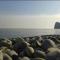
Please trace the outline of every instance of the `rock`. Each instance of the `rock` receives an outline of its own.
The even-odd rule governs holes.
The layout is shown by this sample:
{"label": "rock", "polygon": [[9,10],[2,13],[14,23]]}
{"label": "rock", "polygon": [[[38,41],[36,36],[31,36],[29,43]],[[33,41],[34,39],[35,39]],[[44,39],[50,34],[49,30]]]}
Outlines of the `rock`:
{"label": "rock", "polygon": [[19,54],[20,58],[21,57],[25,56],[25,51],[21,51]]}
{"label": "rock", "polygon": [[21,42],[23,43],[15,43],[13,48],[18,54],[25,49],[28,44],[29,43],[25,43]]}
{"label": "rock", "polygon": [[40,58],[31,58],[31,60],[44,60],[46,59]]}
{"label": "rock", "polygon": [[3,53],[5,53],[8,48],[4,46],[3,46],[1,47],[0,48]]}
{"label": "rock", "polygon": [[45,52],[38,50],[36,50],[34,54],[34,57],[37,58],[37,57],[40,58],[45,58],[46,56]]}
{"label": "rock", "polygon": [[1,41],[1,45],[9,48],[12,47],[12,41],[8,40],[10,39],[4,38],[5,39]]}
{"label": "rock", "polygon": [[38,41],[36,41],[37,47],[41,47],[41,43]]}
{"label": "rock", "polygon": [[14,55],[18,56],[18,54],[13,50],[7,49],[6,52],[9,56],[13,56]]}
{"label": "rock", "polygon": [[60,44],[57,44],[57,48],[59,48],[60,50]]}
{"label": "rock", "polygon": [[49,48],[48,51],[49,51],[46,56],[46,60],[60,60],[60,50],[57,48]]}
{"label": "rock", "polygon": [[12,58],[7,54],[3,54],[3,60],[12,60]]}
{"label": "rock", "polygon": [[27,42],[29,42],[30,41],[29,37],[26,37],[25,40]]}
{"label": "rock", "polygon": [[19,60],[31,60],[27,57],[24,57]]}
{"label": "rock", "polygon": [[[41,36],[42,38],[42,39],[38,36],[31,37],[27,37],[30,38],[26,40],[25,41],[26,37],[25,38],[19,37],[11,39],[11,42],[10,39],[4,38],[5,39],[0,39],[1,40],[0,43],[0,60],[60,60],[60,43],[59,45],[60,42],[59,41],[60,37],[59,39],[60,35],[45,35]],[[12,42],[12,40],[13,40],[13,41]],[[27,41],[28,40],[30,41]],[[56,44],[56,42],[57,42],[57,43]],[[11,47],[11,48],[10,49],[10,47]]]}
{"label": "rock", "polygon": [[16,39],[14,38],[9,39],[12,41],[12,45],[14,45],[16,43]]}
{"label": "rock", "polygon": [[60,29],[60,22],[56,22],[54,28],[55,29]]}
{"label": "rock", "polygon": [[3,60],[3,54],[1,50],[0,53],[0,60]]}
{"label": "rock", "polygon": [[24,42],[24,43],[26,46],[30,46],[30,44],[28,42]]}
{"label": "rock", "polygon": [[6,53],[14,60],[18,60],[18,54],[13,50],[7,49]]}
{"label": "rock", "polygon": [[26,41],[21,37],[18,37],[14,39],[16,39],[15,42],[17,43],[21,43]]}
{"label": "rock", "polygon": [[[25,39],[21,38],[17,38],[17,40],[13,47],[14,50],[19,53],[25,49],[27,47],[25,46],[29,46],[31,45],[27,42],[23,40]],[[20,40],[21,40],[21,41],[20,42]]]}
{"label": "rock", "polygon": [[34,53],[34,49],[31,47],[27,46],[26,48],[26,52],[27,56],[31,57]]}
{"label": "rock", "polygon": [[46,51],[47,51],[48,48],[52,47],[56,47],[56,46],[55,42],[49,39],[47,39],[43,41],[42,45],[42,49]]}
{"label": "rock", "polygon": [[52,48],[48,48],[48,52],[55,52],[56,51],[60,53],[60,49],[59,48],[55,48],[51,47]]}
{"label": "rock", "polygon": [[52,39],[56,44],[60,43],[60,40],[59,39],[55,37],[51,37],[51,41]]}

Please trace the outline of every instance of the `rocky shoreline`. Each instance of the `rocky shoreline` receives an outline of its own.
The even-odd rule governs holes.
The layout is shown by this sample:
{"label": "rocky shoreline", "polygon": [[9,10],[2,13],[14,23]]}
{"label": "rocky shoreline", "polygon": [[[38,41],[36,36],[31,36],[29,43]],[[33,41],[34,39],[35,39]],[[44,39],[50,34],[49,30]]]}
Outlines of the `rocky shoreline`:
{"label": "rocky shoreline", "polygon": [[10,38],[0,38],[0,60],[60,60],[60,35],[41,35],[43,36],[38,36],[28,37],[24,37]]}

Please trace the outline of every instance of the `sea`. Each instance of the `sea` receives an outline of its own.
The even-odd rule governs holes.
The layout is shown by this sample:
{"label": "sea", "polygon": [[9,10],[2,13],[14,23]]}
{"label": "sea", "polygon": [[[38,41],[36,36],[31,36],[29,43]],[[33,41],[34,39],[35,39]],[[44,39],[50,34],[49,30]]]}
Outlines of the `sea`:
{"label": "sea", "polygon": [[0,28],[0,38],[2,38],[6,37],[10,38],[15,37],[13,38],[17,37],[21,37],[19,36],[24,37],[30,37],[35,36],[48,35],[60,35],[60,29],[26,29],[14,28]]}

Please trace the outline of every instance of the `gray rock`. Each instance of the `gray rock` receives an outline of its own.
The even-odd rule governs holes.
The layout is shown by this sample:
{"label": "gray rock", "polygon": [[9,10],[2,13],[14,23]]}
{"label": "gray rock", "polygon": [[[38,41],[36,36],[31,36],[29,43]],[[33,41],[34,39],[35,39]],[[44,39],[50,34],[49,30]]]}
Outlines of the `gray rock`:
{"label": "gray rock", "polygon": [[34,53],[34,49],[31,47],[27,46],[26,48],[26,52],[27,56],[31,57]]}
{"label": "gray rock", "polygon": [[40,58],[45,58],[46,56],[45,52],[38,50],[36,50],[34,54],[34,57],[37,58],[37,57]]}
{"label": "gray rock", "polygon": [[46,60],[60,60],[60,50],[57,48],[50,48],[48,49],[49,51],[46,56]]}
{"label": "gray rock", "polygon": [[46,50],[51,47],[56,47],[56,46],[55,42],[49,39],[47,39],[43,41],[42,46],[43,49]]}

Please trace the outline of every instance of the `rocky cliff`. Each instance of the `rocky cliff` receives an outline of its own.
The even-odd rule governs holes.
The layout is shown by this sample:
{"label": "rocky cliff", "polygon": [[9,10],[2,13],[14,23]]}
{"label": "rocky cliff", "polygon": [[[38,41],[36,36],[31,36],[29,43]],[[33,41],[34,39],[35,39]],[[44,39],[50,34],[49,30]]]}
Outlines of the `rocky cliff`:
{"label": "rocky cliff", "polygon": [[60,29],[60,22],[56,22],[54,28],[55,29]]}

